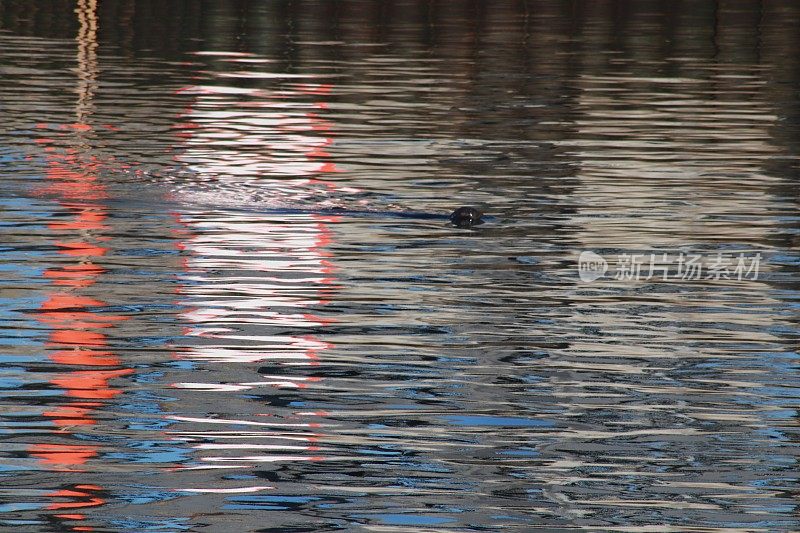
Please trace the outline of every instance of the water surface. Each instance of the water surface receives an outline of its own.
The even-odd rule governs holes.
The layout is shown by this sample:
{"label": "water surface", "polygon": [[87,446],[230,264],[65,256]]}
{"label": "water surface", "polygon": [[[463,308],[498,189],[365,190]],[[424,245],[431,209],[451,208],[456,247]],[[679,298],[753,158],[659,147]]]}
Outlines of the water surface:
{"label": "water surface", "polygon": [[[415,2],[282,2],[1,1],[0,6],[0,459],[2,528],[17,531],[694,531],[798,531],[798,210],[799,64],[796,53],[800,9],[791,2]],[[760,257],[758,276],[684,279],[676,275],[613,279],[624,255]],[[492,218],[474,229],[451,228],[445,217],[456,205],[484,205]],[[588,249],[608,259],[609,274],[589,283],[579,278],[578,255]]]}

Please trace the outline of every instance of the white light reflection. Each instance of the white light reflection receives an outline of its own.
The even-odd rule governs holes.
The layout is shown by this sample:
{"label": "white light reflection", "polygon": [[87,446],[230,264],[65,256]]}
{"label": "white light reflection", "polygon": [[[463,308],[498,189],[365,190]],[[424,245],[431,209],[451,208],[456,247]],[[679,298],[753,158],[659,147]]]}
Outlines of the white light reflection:
{"label": "white light reflection", "polygon": [[[316,114],[327,106],[317,100],[331,88],[319,85],[273,91],[213,86],[193,86],[179,92],[194,99],[176,128],[182,141],[177,159],[203,180],[199,183],[184,185],[173,194],[188,204],[214,205],[213,208],[175,214],[186,235],[180,246],[186,256],[180,291],[187,344],[175,356],[203,365],[202,381],[174,382],[173,387],[211,398],[207,408],[220,406],[227,411],[207,416],[168,416],[186,430],[171,432],[173,440],[189,442],[203,440],[192,447],[200,457],[184,469],[253,468],[256,464],[283,461],[319,461],[318,434],[305,432],[321,425],[308,419],[322,413],[305,411],[303,419],[286,411],[229,416],[224,413],[250,412],[254,404],[238,393],[255,390],[264,395],[270,389],[300,390],[319,382],[321,378],[281,374],[280,370],[316,365],[320,353],[332,346],[313,335],[332,321],[313,312],[328,303],[336,282],[326,248],[332,239],[329,224],[338,218],[315,215],[310,207],[324,206],[340,189],[323,177],[339,170],[327,158],[326,148],[331,145],[330,124]],[[253,215],[261,207],[294,207],[287,215]],[[257,364],[269,362],[271,375],[260,375]],[[285,78],[263,72],[248,77],[256,79]],[[247,380],[230,382],[229,375],[250,376]],[[229,425],[229,432],[209,429]],[[207,455],[227,451],[229,456]],[[254,455],[238,456],[244,449]],[[206,52],[212,59],[221,53]],[[213,489],[191,489],[199,493]],[[246,492],[247,488],[225,489]]]}
{"label": "white light reflection", "polygon": [[246,493],[252,493],[275,488],[272,486],[253,486],[249,487],[221,488],[187,488],[175,489],[182,492],[205,493],[227,494]]}

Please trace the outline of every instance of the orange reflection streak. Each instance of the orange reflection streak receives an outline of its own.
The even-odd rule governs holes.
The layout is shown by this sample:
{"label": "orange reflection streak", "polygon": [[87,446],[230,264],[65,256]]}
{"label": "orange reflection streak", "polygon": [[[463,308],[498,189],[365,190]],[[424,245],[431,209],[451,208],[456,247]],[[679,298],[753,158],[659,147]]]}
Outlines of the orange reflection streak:
{"label": "orange reflection streak", "polygon": [[[310,311],[329,303],[334,296],[337,282],[328,249],[334,239],[330,224],[338,222],[340,217],[296,214],[286,221],[232,212],[216,217],[187,213],[174,215],[183,229],[176,236],[182,240],[177,246],[184,253],[185,284],[178,289],[185,311],[182,316],[190,325],[185,335],[205,338],[206,342],[188,347],[174,356],[201,362],[248,365],[267,361],[277,367],[318,366],[320,354],[334,346],[309,333],[335,321]],[[257,178],[265,196],[297,204],[315,197],[327,202],[339,187],[324,176],[340,171],[328,158],[333,143],[332,124],[319,115],[328,106],[323,102],[300,105],[311,112],[296,113],[284,102],[270,97],[267,91],[227,87],[190,87],[180,92],[197,98],[174,127],[182,143],[179,160],[200,174],[214,176],[223,186]],[[277,461],[321,461],[319,435],[310,431],[322,424],[271,413],[258,413],[256,419],[174,416],[169,418],[189,425],[190,431],[174,433],[176,439],[192,442],[201,437],[206,442],[193,447],[202,455],[199,464],[183,467],[190,469],[252,468],[262,463]],[[319,387],[323,378],[257,374],[257,379],[235,383],[173,383],[175,388],[191,390],[195,394],[227,394],[250,389]],[[298,98],[331,94],[331,85],[303,85],[296,90]],[[256,490],[252,486],[225,489],[229,491]],[[195,488],[191,491],[223,490],[216,488]],[[217,456],[217,452],[235,454],[231,457]],[[231,431],[213,429],[233,425]],[[322,416],[317,411],[302,416]],[[245,432],[236,426],[253,428]],[[247,108],[238,114],[235,108]]]}
{"label": "orange reflection streak", "polygon": [[75,204],[71,207],[77,212],[74,220],[70,222],[58,222],[49,224],[49,228],[55,231],[64,230],[105,230],[109,228],[102,223],[107,217],[105,213],[97,211],[84,205]]}
{"label": "orange reflection streak", "polygon": [[[45,139],[49,144],[42,143],[48,163],[46,177],[49,183],[38,192],[58,197],[60,205],[73,217],[48,224],[48,228],[58,237],[55,241],[59,254],[74,261],[45,271],[42,275],[62,290],[51,292],[40,306],[37,319],[52,328],[46,347],[53,349],[48,356],[56,364],[81,368],[62,373],[50,381],[54,386],[65,389],[65,397],[73,401],[49,410],[43,414],[64,430],[70,427],[96,424],[91,413],[103,404],[85,400],[108,400],[122,392],[109,386],[110,380],[130,374],[134,370],[117,368],[121,363],[118,357],[106,348],[107,340],[104,331],[128,317],[98,312],[107,302],[76,292],[92,286],[107,271],[92,261],[107,254],[108,248],[101,243],[108,239],[101,233],[106,230],[107,207],[99,202],[109,196],[97,174],[100,164],[92,155],[82,159],[74,148],[56,149],[56,139]],[[33,447],[34,455],[43,459],[45,464],[66,466],[82,464],[97,453],[92,448],[47,444],[45,454],[40,447]],[[58,128],[67,131],[86,131],[92,128],[71,124]]]}
{"label": "orange reflection streak", "polygon": [[[92,492],[102,490],[102,488],[94,485],[73,485],[74,489],[61,489],[46,494],[46,496],[55,499],[65,499],[73,501],[58,501],[47,506],[47,510],[68,510],[95,507],[102,505],[106,502],[105,498],[100,497]],[[60,518],[70,520],[85,520],[85,515],[74,513],[62,513],[55,515]],[[76,531],[90,531],[94,528],[83,526],[79,526],[71,528]]]}
{"label": "orange reflection streak", "polygon": [[[76,122],[51,128],[48,124],[39,124],[37,128],[60,132],[37,140],[47,161],[46,184],[37,192],[55,198],[68,216],[51,222],[48,227],[54,235],[53,242],[61,259],[58,264],[42,273],[53,288],[39,307],[35,318],[51,329],[47,345],[49,359],[62,371],[50,380],[51,385],[65,390],[61,403],[42,412],[59,430],[53,434],[68,436],[71,428],[96,424],[93,413],[122,391],[111,387],[110,381],[132,373],[133,369],[119,368],[120,360],[107,347],[105,330],[128,318],[101,312],[108,303],[80,292],[91,288],[107,270],[93,262],[109,251],[102,243],[108,240],[102,233],[107,231],[108,208],[102,203],[109,195],[98,175],[102,163],[88,153],[91,145],[82,137],[94,129],[86,122],[91,115],[98,71],[97,52],[97,0],[77,0],[76,12],[79,23],[77,42],[78,81],[77,85]],[[31,444],[27,452],[45,468],[59,471],[80,472],[88,461],[98,457],[99,451],[96,445],[78,445],[51,442]],[[45,508],[53,511],[95,507],[105,504],[105,499],[93,494],[102,488],[95,485],[79,484],[70,489],[61,489],[46,494],[56,501]],[[68,513],[54,515],[63,520],[86,520],[83,514]],[[91,531],[86,524],[64,527],[73,531]]]}
{"label": "orange reflection streak", "polygon": [[[46,271],[43,275],[45,278],[49,278],[53,280],[53,284],[77,288],[82,287],[87,287],[93,284],[96,278],[106,271],[102,268],[89,262],[75,265],[66,265],[58,269],[51,269]],[[64,230],[68,228],[62,227],[58,230]],[[51,225],[51,229],[54,229]]]}
{"label": "orange reflection streak", "polygon": [[[128,317],[97,312],[108,304],[97,298],[76,292],[90,287],[107,271],[93,261],[107,253],[108,248],[97,241],[106,240],[101,233],[106,229],[107,209],[99,200],[106,198],[107,194],[96,173],[98,166],[92,158],[89,165],[80,165],[80,160],[73,151],[45,150],[48,163],[46,177],[50,183],[39,192],[55,195],[72,218],[52,223],[47,227],[59,237],[55,241],[59,254],[75,262],[46,270],[42,275],[60,289],[49,293],[38,309],[37,319],[52,329],[46,347],[53,349],[48,354],[51,360],[58,365],[80,367],[74,370],[62,372],[50,381],[54,386],[65,389],[65,398],[73,399],[70,403],[52,408],[43,414],[64,430],[70,427],[96,424],[91,413],[103,404],[85,400],[106,400],[117,396],[121,391],[110,386],[110,380],[130,374],[133,369],[118,369],[121,360],[106,348],[107,340],[104,331]],[[83,464],[97,453],[94,447],[48,444],[32,446],[32,456],[39,457],[46,465],[73,466]]]}
{"label": "orange reflection streak", "polygon": [[76,403],[58,407],[52,410],[43,412],[43,415],[51,418],[56,425],[62,426],[91,425],[96,422],[87,416],[89,412],[103,404],[97,403]]}
{"label": "orange reflection streak", "polygon": [[44,464],[53,466],[57,469],[63,469],[58,467],[81,465],[91,458],[97,455],[97,450],[95,446],[70,445],[58,444],[36,444],[29,447],[29,452],[32,456],[40,458]]}

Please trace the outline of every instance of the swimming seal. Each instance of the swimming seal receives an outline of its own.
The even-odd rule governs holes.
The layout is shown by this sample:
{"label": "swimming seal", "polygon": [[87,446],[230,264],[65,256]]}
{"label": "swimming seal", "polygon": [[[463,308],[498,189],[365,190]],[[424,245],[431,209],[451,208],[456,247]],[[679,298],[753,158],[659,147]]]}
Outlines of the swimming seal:
{"label": "swimming seal", "polygon": [[450,216],[450,220],[452,224],[460,228],[468,228],[483,222],[482,219],[483,213],[477,208],[469,206],[463,206],[456,209]]}

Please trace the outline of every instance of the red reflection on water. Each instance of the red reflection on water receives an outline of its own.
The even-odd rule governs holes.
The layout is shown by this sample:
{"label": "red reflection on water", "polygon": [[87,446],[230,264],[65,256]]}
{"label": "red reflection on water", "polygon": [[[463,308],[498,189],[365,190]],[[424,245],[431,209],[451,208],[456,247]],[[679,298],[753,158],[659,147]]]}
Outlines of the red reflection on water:
{"label": "red reflection on water", "polygon": [[[98,163],[90,156],[86,164],[73,149],[60,150],[52,145],[44,145],[47,164],[46,178],[49,183],[40,189],[40,193],[55,197],[58,203],[69,216],[48,224],[58,253],[65,261],[43,272],[43,278],[49,280],[52,288],[46,295],[36,314],[37,319],[51,329],[46,345],[49,359],[60,369],[50,382],[53,386],[64,390],[61,404],[53,406],[41,413],[57,427],[59,440],[68,437],[73,429],[98,424],[93,414],[107,402],[122,392],[110,384],[112,380],[131,374],[134,370],[120,367],[121,361],[108,347],[106,331],[128,317],[100,312],[108,304],[94,295],[86,294],[107,271],[94,262],[108,252],[106,236],[108,209],[101,201],[109,196],[97,175]],[[34,443],[27,448],[30,456],[38,459],[42,467],[56,471],[81,472],[88,461],[99,458],[99,447],[95,445],[54,443]],[[94,507],[104,504],[106,500],[91,493],[101,487],[75,484],[75,490],[62,489],[46,494],[57,501],[45,507],[52,511]],[[61,520],[85,521],[85,514],[55,514]],[[74,531],[91,531],[91,526],[73,525],[67,528]],[[87,131],[82,126],[72,124],[62,129],[69,131]]]}
{"label": "red reflection on water", "polygon": [[76,212],[74,221],[64,222],[55,222],[48,225],[50,229],[55,231],[64,230],[105,230],[109,228],[102,222],[107,218],[107,214],[101,211],[97,211],[84,205],[74,204],[70,207]]}
{"label": "red reflection on water", "polygon": [[102,406],[102,403],[92,402],[75,402],[67,405],[59,406],[42,414],[45,416],[51,418],[56,425],[64,427],[82,425],[92,425],[96,422],[88,416],[92,410]]}
{"label": "red reflection on water", "polygon": [[46,465],[52,466],[57,470],[63,470],[63,467],[82,465],[97,455],[97,447],[88,445],[43,444],[35,444],[30,446],[28,450],[31,455],[38,458]]}
{"label": "red reflection on water", "polygon": [[[105,272],[103,268],[90,263],[82,263],[74,265],[65,265],[58,269],[51,269],[44,272],[43,277],[52,279],[53,284],[67,286],[76,288],[85,287],[92,285],[97,277]],[[61,226],[60,230],[67,229]]]}
{"label": "red reflection on water", "polygon": [[[45,270],[43,277],[50,280],[55,290],[49,292],[39,308],[37,319],[52,329],[46,346],[52,350],[47,353],[53,362],[66,368],[50,381],[55,386],[65,390],[64,397],[74,399],[71,403],[58,406],[43,413],[65,431],[68,427],[95,424],[91,411],[103,404],[84,400],[110,399],[122,392],[109,385],[110,380],[132,373],[132,369],[118,368],[122,361],[107,348],[106,330],[128,317],[97,312],[107,305],[105,301],[79,292],[92,287],[107,270],[92,261],[107,254],[108,248],[101,243],[108,239],[101,233],[108,228],[104,223],[108,216],[107,207],[99,201],[109,196],[96,173],[98,166],[93,158],[89,158],[90,164],[80,165],[80,159],[74,150],[60,151],[45,145],[47,168],[46,178],[50,183],[39,192],[56,196],[58,202],[71,217],[48,225],[57,238],[53,242],[58,248],[58,254],[73,261]],[[97,453],[93,448],[71,446],[54,444],[46,444],[47,454],[43,456],[40,447],[33,447],[34,456],[43,457],[46,464],[76,465],[81,464]],[[73,124],[64,129],[81,131],[86,130]]]}
{"label": "red reflection on water", "polygon": [[[55,199],[67,216],[48,223],[60,261],[41,275],[52,287],[34,316],[49,328],[48,355],[56,369],[50,385],[65,390],[60,402],[41,413],[58,429],[51,434],[56,441],[30,444],[27,450],[45,469],[74,473],[82,473],[87,462],[99,456],[99,447],[91,444],[65,444],[74,428],[97,424],[93,413],[104,405],[103,401],[112,398],[121,392],[110,385],[111,380],[132,373],[132,369],[120,368],[120,361],[107,347],[106,330],[127,317],[101,312],[108,303],[88,293],[106,270],[94,262],[109,251],[104,243],[111,239],[102,234],[107,231],[108,207],[102,203],[109,196],[98,174],[102,162],[87,152],[89,144],[83,136],[94,129],[86,120],[91,114],[98,70],[97,53],[97,0],[77,0],[76,12],[78,19],[77,51],[76,122],[55,125],[39,124],[37,129],[49,131],[51,135],[37,140],[47,164],[44,184],[37,192]],[[96,507],[104,504],[106,500],[95,493],[102,488],[91,484],[78,484],[45,494],[55,501],[44,508],[54,511]],[[68,520],[85,521],[85,515],[76,513],[54,514],[62,522]],[[94,529],[85,524],[69,526],[62,524],[65,530],[88,531]]]}
{"label": "red reflection on water", "polygon": [[[45,508],[54,511],[81,509],[100,506],[106,503],[107,500],[98,493],[104,489],[100,486],[87,484],[76,484],[70,489],[61,489],[50,492],[45,495],[56,501]],[[84,514],[80,513],[62,513],[64,512],[53,515],[62,520],[84,521],[88,517]],[[94,527],[82,525],[76,525],[69,529],[73,531],[94,531]]]}

